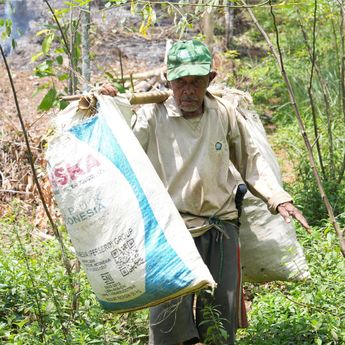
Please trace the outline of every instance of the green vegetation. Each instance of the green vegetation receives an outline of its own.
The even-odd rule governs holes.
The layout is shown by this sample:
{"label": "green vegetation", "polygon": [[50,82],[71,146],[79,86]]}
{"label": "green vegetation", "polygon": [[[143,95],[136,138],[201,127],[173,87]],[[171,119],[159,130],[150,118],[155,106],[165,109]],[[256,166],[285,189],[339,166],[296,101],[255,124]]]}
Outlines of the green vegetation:
{"label": "green vegetation", "polygon": [[25,344],[29,345],[42,344],[119,344],[124,345],[143,344],[147,343],[147,329],[148,315],[146,311],[122,315],[118,315],[103,312],[93,294],[83,271],[79,269],[71,247],[69,247],[69,258],[74,266],[72,275],[68,277],[62,264],[60,247],[55,239],[43,240],[35,236],[34,228],[27,223],[24,218],[19,218],[17,211],[15,216],[0,220],[2,247],[0,251],[0,344]]}
{"label": "green vegetation", "polygon": [[[341,57],[341,21],[338,4],[325,1],[304,3],[297,6],[290,5],[273,7],[274,16],[277,26],[280,47],[286,73],[292,85],[297,104],[306,128],[306,132],[313,146],[313,152],[323,185],[338,220],[343,223],[345,200],[345,149],[343,136],[345,124],[345,106],[341,96],[344,91],[343,77],[344,67]],[[277,63],[271,53],[262,59],[256,60],[245,58],[238,63],[237,79],[232,81],[241,88],[241,80],[248,80],[246,87],[253,96],[255,105],[260,114],[268,115],[279,126],[274,138],[276,149],[286,150],[289,160],[294,166],[295,182],[286,187],[293,195],[297,204],[302,206],[304,212],[312,225],[320,225],[328,216],[317,186],[299,128],[296,121],[293,107]],[[277,49],[277,37],[271,13],[257,8],[255,15]],[[253,25],[244,35],[252,46],[262,46],[263,38]]]}
{"label": "green vegetation", "polygon": [[[30,345],[47,344],[94,344],[143,345],[147,344],[148,310],[120,315],[104,312],[100,307],[87,281],[83,270],[79,270],[70,246],[68,256],[74,266],[71,278],[75,290],[71,291],[69,278],[63,267],[58,242],[54,239],[43,240],[35,235],[34,228],[27,223],[25,216],[19,216],[17,212],[15,217],[1,220],[0,281],[0,344],[26,344]],[[252,309],[249,314],[249,328],[238,332],[238,345],[254,345],[325,344],[332,345],[345,343],[345,310],[344,306],[345,292],[343,285],[345,278],[345,263],[338,249],[337,241],[329,225],[314,229],[311,236],[301,229],[298,236],[305,249],[311,273],[311,280],[295,283],[246,284],[245,288],[252,301]],[[217,319],[216,311],[207,310],[209,317]]]}
{"label": "green vegetation", "polygon": [[253,294],[253,300],[252,309],[250,313],[249,329],[239,331],[239,345],[288,345],[296,344],[301,345],[314,344],[318,345],[325,344],[331,345],[340,344],[345,344],[345,309],[342,302],[345,296],[343,285],[345,277],[345,262],[337,247],[337,240],[329,225],[317,229],[315,227],[311,236],[301,229],[299,233],[299,239],[305,250],[311,274],[309,281],[294,283],[278,282],[262,285],[247,284],[246,290]]}
{"label": "green vegetation", "polygon": [[[234,72],[228,76],[229,85],[248,90],[252,94],[257,111],[277,127],[271,138],[275,150],[282,152],[281,166],[291,165],[293,178],[285,186],[314,227],[311,235],[298,228],[298,237],[305,250],[311,273],[311,279],[305,282],[293,283],[246,284],[245,288],[252,302],[248,329],[238,331],[238,345],[328,345],[345,344],[345,315],[344,300],[345,262],[340,253],[334,230],[327,220],[327,213],[316,184],[288,94],[276,62],[270,53],[261,58],[240,57],[237,51],[242,41],[259,49],[269,49],[244,12],[235,12],[246,24],[241,39],[235,39],[233,47],[224,53],[224,59],[234,60]],[[22,345],[55,344],[92,344],[143,345],[148,343],[148,310],[120,315],[104,312],[97,302],[84,273],[80,268],[63,226],[61,230],[68,249],[68,256],[73,268],[71,275],[67,275],[61,259],[61,249],[55,238],[44,240],[37,234],[31,218],[18,206],[12,205],[15,211],[0,220],[0,343]],[[314,151],[323,184],[341,227],[345,227],[345,184],[344,105],[342,101],[342,53],[341,20],[338,3],[323,0],[318,2],[304,2],[298,5],[285,2],[283,6],[274,7],[285,68],[293,87],[295,96],[308,133],[314,143]],[[70,26],[75,29],[74,50],[69,53],[55,24],[48,24],[45,30],[37,33],[42,39],[42,51],[32,57],[32,62],[38,62],[34,72],[37,77],[52,77],[43,87],[47,92],[39,106],[44,112],[53,106],[62,106],[53,78],[63,81],[71,78],[71,73],[61,68],[67,59],[79,72],[78,61],[80,57],[80,40],[77,21],[67,22],[68,10],[55,13],[62,22],[62,31],[67,33]],[[132,10],[142,13],[143,23],[140,29],[142,34],[146,34],[157,20],[154,5],[132,2]],[[255,14],[273,42],[277,43],[272,20],[268,7],[255,9]],[[196,8],[194,13],[179,16],[177,31],[182,35],[200,15],[202,8]],[[210,340],[218,333],[218,338],[224,336],[215,310],[208,309],[208,317],[215,320],[215,333],[210,333]],[[0,19],[3,40],[11,33],[11,22]],[[117,76],[107,73],[109,80],[120,87]],[[174,7],[172,3],[163,5],[173,14]],[[223,36],[222,26],[217,23],[216,32]],[[125,1],[109,1],[109,8]],[[314,63],[310,50],[315,46]],[[83,1],[77,1],[73,6],[77,7]],[[315,23],[315,42],[312,37]]]}

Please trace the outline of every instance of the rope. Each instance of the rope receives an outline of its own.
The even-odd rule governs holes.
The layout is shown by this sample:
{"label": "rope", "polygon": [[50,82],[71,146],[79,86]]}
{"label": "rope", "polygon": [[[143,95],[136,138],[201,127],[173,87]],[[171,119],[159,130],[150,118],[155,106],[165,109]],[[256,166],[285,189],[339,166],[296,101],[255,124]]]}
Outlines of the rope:
{"label": "rope", "polygon": [[219,218],[212,216],[208,220],[211,225],[218,230],[218,232],[216,240],[218,243],[218,238],[220,241],[220,255],[219,274],[219,283],[222,279],[223,268],[224,262],[224,255],[223,240],[223,236],[229,239],[229,237],[225,231],[224,228],[224,222],[222,222]]}

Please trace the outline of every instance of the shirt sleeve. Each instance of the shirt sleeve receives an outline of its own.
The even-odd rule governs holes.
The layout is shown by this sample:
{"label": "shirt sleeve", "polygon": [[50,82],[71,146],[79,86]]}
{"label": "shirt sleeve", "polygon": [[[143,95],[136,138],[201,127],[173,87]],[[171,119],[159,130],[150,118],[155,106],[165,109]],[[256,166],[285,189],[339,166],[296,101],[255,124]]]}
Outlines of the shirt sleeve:
{"label": "shirt sleeve", "polygon": [[150,128],[148,118],[148,111],[145,107],[141,107],[135,114],[132,121],[132,128],[133,132],[137,138],[143,148],[146,153],[147,151],[150,134]]}
{"label": "shirt sleeve", "polygon": [[277,213],[277,208],[279,204],[292,201],[291,197],[282,187],[268,163],[253,140],[250,133],[247,128],[246,119],[234,109],[231,107],[227,106],[230,119],[230,123],[228,135],[228,140],[230,151],[230,159],[240,173],[244,181],[247,183],[248,187],[253,194],[263,200],[267,205],[271,213]]}

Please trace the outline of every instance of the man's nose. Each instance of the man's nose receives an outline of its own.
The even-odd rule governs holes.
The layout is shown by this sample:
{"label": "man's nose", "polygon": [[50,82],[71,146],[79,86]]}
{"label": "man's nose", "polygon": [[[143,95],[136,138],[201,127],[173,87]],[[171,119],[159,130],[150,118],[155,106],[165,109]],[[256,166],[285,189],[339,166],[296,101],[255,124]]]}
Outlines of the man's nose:
{"label": "man's nose", "polygon": [[193,86],[191,85],[186,85],[183,89],[183,94],[185,95],[192,96],[190,95],[195,95],[195,91]]}

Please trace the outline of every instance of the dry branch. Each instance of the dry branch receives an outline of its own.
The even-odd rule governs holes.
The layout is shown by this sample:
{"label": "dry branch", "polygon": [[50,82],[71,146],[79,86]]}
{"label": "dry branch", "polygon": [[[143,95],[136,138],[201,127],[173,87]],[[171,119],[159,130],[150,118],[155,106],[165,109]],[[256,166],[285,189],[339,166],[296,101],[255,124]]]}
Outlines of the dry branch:
{"label": "dry branch", "polygon": [[[33,155],[31,149],[28,135],[25,126],[21,113],[14,84],[10,70],[1,44],[0,45],[0,52],[4,61],[10,83],[12,90],[13,95],[18,117],[20,122],[23,134],[27,149],[27,153],[29,162],[37,189],[41,199],[44,209],[49,220],[53,230],[56,237],[59,242],[62,252],[62,256],[65,268],[70,278],[71,276],[71,268],[67,257],[65,253],[65,247],[58,229],[54,222],[50,213],[47,205],[45,201],[42,189],[39,182],[36,170],[34,164]],[[72,282],[70,281],[70,282],[72,286]]]}
{"label": "dry branch", "polygon": [[[320,144],[318,139],[319,137],[319,132],[317,120],[316,108],[314,100],[313,90],[312,86],[313,82],[314,70],[315,69],[318,75],[319,79],[322,78],[321,74],[316,62],[315,54],[316,32],[316,2],[315,0],[313,27],[313,43],[312,48],[309,46],[307,34],[304,27],[301,19],[299,20],[302,33],[304,41],[308,51],[311,62],[311,68],[308,92],[311,108],[313,123],[315,140],[316,144],[318,157],[322,175],[325,181],[327,176],[324,165],[323,160]],[[300,14],[299,10],[296,11],[301,15]]]}

